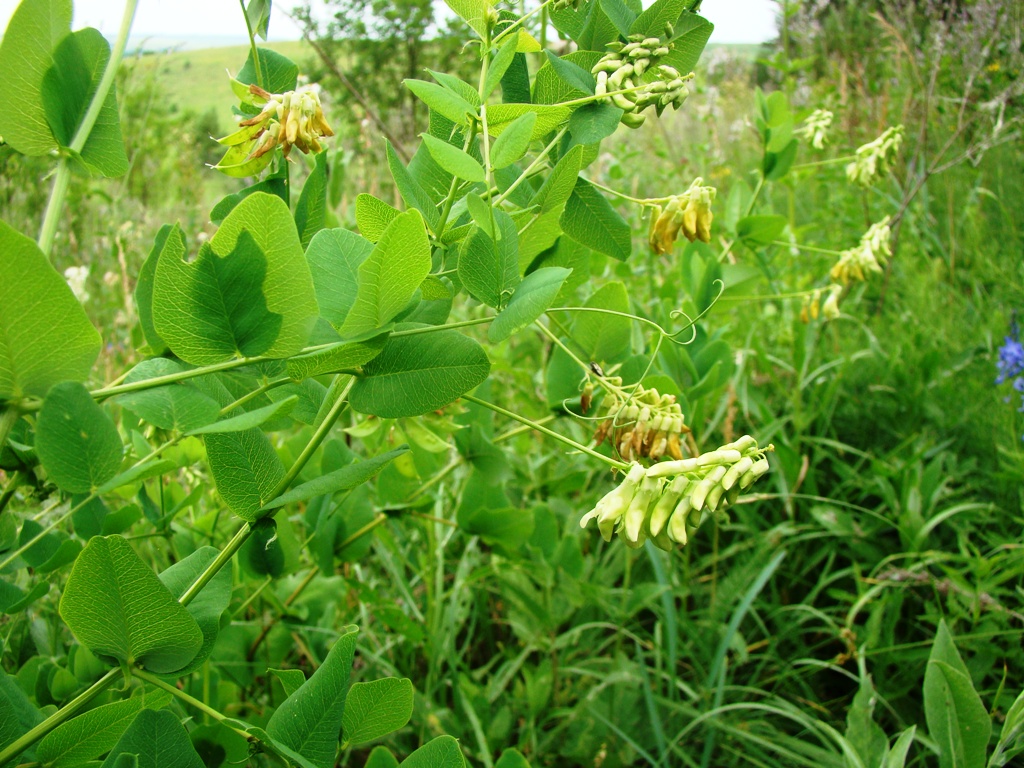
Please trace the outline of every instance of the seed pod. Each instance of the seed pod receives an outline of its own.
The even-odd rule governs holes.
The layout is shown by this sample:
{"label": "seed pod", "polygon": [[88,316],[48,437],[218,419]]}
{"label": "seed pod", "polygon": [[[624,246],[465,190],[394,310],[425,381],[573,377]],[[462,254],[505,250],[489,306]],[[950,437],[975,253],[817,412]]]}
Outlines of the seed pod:
{"label": "seed pod", "polygon": [[667,477],[695,471],[699,466],[695,457],[689,459],[672,461],[659,463],[651,467],[647,470],[648,476],[659,477]]}
{"label": "seed pod", "polygon": [[687,516],[690,510],[688,497],[684,497],[672,514],[668,521],[667,532],[670,539],[681,546],[685,546],[688,542],[689,534],[687,527]]}
{"label": "seed pod", "polygon": [[650,515],[649,522],[649,527],[652,537],[657,537],[661,532],[686,491],[690,483],[689,479],[682,475],[673,479],[662,493]]}
{"label": "seed pod", "polygon": [[693,508],[698,510],[702,509],[709,494],[720,482],[728,469],[724,466],[716,466],[695,486],[690,496],[690,502]]}
{"label": "seed pod", "polygon": [[714,451],[702,454],[695,459],[697,466],[704,466],[726,464],[731,464],[738,461],[742,458],[742,454],[738,451],[733,449],[719,449]]}
{"label": "seed pod", "polygon": [[707,508],[713,512],[718,510],[720,503],[725,492],[725,489],[721,483],[717,483],[710,491],[707,496],[706,502]]}
{"label": "seed pod", "polygon": [[623,518],[623,530],[627,541],[635,544],[639,543],[643,528],[644,522],[647,517],[650,508],[660,494],[663,482],[654,478],[644,477]]}
{"label": "seed pod", "polygon": [[733,487],[740,477],[753,467],[754,461],[750,456],[745,456],[730,467],[723,478],[721,484],[724,490],[728,490]]}

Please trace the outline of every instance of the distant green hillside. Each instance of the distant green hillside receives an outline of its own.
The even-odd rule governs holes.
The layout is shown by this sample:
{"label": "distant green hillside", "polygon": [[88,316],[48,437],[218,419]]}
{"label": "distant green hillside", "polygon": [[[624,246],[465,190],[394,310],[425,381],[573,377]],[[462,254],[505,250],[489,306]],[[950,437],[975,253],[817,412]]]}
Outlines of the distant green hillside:
{"label": "distant green hillside", "polygon": [[[212,109],[217,113],[222,130],[226,133],[234,129],[230,107],[235,100],[231,91],[226,70],[234,74],[242,67],[249,53],[248,45],[146,54],[129,59],[126,63],[132,70],[132,76],[138,78],[155,77],[169,106],[202,114]],[[304,40],[261,44],[290,58],[302,66],[314,53]]]}

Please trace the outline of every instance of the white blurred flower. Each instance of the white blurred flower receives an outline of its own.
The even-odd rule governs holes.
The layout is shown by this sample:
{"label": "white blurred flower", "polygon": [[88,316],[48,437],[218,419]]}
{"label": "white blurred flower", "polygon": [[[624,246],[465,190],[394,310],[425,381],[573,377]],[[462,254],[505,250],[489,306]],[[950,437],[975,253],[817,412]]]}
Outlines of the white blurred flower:
{"label": "white blurred flower", "polygon": [[65,269],[64,276],[69,286],[79,302],[84,303],[88,301],[90,297],[86,285],[90,270],[89,266],[78,266]]}
{"label": "white blurred flower", "polygon": [[858,148],[854,162],[847,165],[846,174],[849,180],[865,187],[870,186],[878,176],[887,172],[895,159],[903,140],[904,128],[901,124],[889,128],[875,140]]}
{"label": "white blurred flower", "polygon": [[816,109],[809,117],[805,119],[802,126],[795,132],[810,143],[814,148],[819,150],[823,149],[828,139],[828,132],[834,117],[832,112],[824,109]]}

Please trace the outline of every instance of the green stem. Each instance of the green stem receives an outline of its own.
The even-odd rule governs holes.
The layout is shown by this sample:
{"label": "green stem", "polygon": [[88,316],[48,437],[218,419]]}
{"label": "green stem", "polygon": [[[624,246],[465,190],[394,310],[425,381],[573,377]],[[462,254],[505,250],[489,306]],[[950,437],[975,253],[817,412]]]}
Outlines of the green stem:
{"label": "green stem", "polygon": [[37,243],[41,251],[48,257],[52,248],[61,212],[67,192],[71,175],[70,161],[67,157],[62,155],[58,162],[51,191]]}
{"label": "green stem", "polygon": [[527,418],[492,403],[480,399],[468,394],[462,394],[463,399],[494,411],[502,415],[515,420],[535,430],[605,463],[614,468],[622,470],[628,470],[630,465],[603,455],[596,451]]}
{"label": "green stem", "polygon": [[856,159],[855,155],[841,157],[807,163],[791,166],[790,170],[793,171],[842,163],[847,163]]}
{"label": "green stem", "polygon": [[544,11],[546,21],[546,12],[549,6],[554,0],[546,0],[543,4],[522,16],[505,29],[490,42],[491,45],[497,45],[505,37],[524,23],[528,19],[539,12]]}
{"label": "green stem", "polygon": [[[753,210],[755,203],[764,187],[765,179],[763,174],[761,174],[756,187],[753,193],[744,215],[749,216]],[[717,259],[720,263],[724,261],[727,256],[731,251],[737,241],[735,239],[730,241],[718,256]]]}
{"label": "green stem", "polygon": [[620,192],[612,188],[597,182],[590,179],[584,179],[585,181],[607,193],[636,204],[643,205],[664,204],[668,202],[670,198],[660,198],[642,199],[636,198]]}
{"label": "green stem", "polygon": [[542,162],[544,162],[551,151],[559,142],[568,130],[568,125],[557,133],[553,139],[509,187],[493,201],[493,205],[499,205],[507,199],[526,179],[531,177]]}
{"label": "green stem", "polygon": [[238,551],[248,538],[252,531],[250,523],[245,523],[236,533],[226,546],[200,575],[179,599],[179,603],[185,606],[189,604],[219,571],[234,555]]}
{"label": "green stem", "polygon": [[[126,0],[121,26],[102,77],[86,112],[73,137],[69,148],[74,155],[81,153],[97,120],[116,77],[122,59],[137,6],[138,0]],[[55,179],[47,207],[38,242],[40,248],[48,257],[52,248],[57,226],[67,191],[71,173],[70,158],[66,155],[62,155],[58,163]]]}
{"label": "green stem", "polygon": [[819,253],[835,256],[842,256],[841,252],[834,250],[821,248],[813,246],[796,244],[797,243],[788,243],[784,241],[773,240],[770,244],[789,248],[794,247],[800,250],[805,250],[810,252]]}
{"label": "green stem", "polygon": [[598,101],[604,101],[615,95],[634,93],[646,89],[646,84],[616,91],[610,91],[604,94],[587,96],[564,102],[560,102],[555,106],[570,107],[580,106]]}
{"label": "green stem", "polygon": [[109,687],[121,674],[120,667],[110,670],[85,691],[73,700],[0,751],[0,765],[4,765],[60,725],[78,713],[100,693]]}
{"label": "green stem", "polygon": [[257,85],[261,88],[265,88],[265,83],[262,72],[254,31],[249,18],[245,5],[244,0],[238,0],[244,17],[249,39],[256,77]]}
{"label": "green stem", "polygon": [[212,373],[228,370],[269,361],[275,359],[268,357],[253,357],[237,359],[180,372],[115,386],[111,386],[95,390],[91,394],[95,399],[100,400],[125,393],[146,390]]}
{"label": "green stem", "polygon": [[[438,223],[436,235],[439,240],[443,236],[455,199],[457,190],[460,184],[458,177],[453,176],[448,193],[443,204],[441,216]],[[476,131],[475,122],[469,126],[464,142],[463,151],[468,152],[471,146]]]}
{"label": "green stem", "polygon": [[235,727],[228,723],[229,718],[220,712],[188,694],[175,686],[171,685],[162,679],[144,670],[134,669],[133,675],[171,694],[232,730],[250,742],[255,738],[245,731]]}
{"label": "green stem", "polygon": [[[275,499],[285,492],[301,471],[330,431],[346,404],[348,394],[355,381],[353,377],[348,383],[287,474],[278,484],[268,498],[267,503]],[[226,546],[179,599],[180,604],[187,606],[245,543],[252,532],[252,526],[246,522],[236,533]]]}
{"label": "green stem", "polygon": [[413,328],[395,332],[391,334],[391,338],[407,336],[472,326],[483,324],[491,322],[495,319],[492,315],[487,317],[463,321],[437,326],[429,326],[421,328]]}
{"label": "green stem", "polygon": [[288,472],[271,494],[268,502],[273,500],[285,492],[302,470],[333,427],[337,419],[346,406],[348,395],[355,383],[356,379],[352,377],[339,395],[336,401]]}
{"label": "green stem", "polygon": [[246,610],[262,593],[273,581],[273,576],[268,576],[264,581],[232,614],[232,619],[241,616]]}

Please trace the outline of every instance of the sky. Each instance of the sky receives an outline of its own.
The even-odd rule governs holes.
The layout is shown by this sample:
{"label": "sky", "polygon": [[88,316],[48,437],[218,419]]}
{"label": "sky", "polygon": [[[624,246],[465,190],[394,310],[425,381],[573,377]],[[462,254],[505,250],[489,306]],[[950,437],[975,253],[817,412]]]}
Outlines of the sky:
{"label": "sky", "polygon": [[[237,0],[140,0],[133,27],[133,37],[156,36],[163,38],[191,37],[197,35],[245,37],[245,30]],[[759,43],[774,37],[776,4],[773,0],[704,0],[701,13],[717,26],[711,43]],[[93,26],[110,38],[115,37],[119,28],[124,5],[123,0],[75,0],[74,28]],[[297,39],[300,32],[282,13],[272,13],[270,29],[270,39]],[[18,4],[18,0],[0,0],[0,28],[6,27],[7,21]],[[277,0],[274,8],[290,8],[293,4],[288,0]]]}

